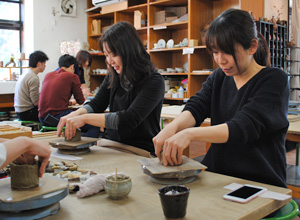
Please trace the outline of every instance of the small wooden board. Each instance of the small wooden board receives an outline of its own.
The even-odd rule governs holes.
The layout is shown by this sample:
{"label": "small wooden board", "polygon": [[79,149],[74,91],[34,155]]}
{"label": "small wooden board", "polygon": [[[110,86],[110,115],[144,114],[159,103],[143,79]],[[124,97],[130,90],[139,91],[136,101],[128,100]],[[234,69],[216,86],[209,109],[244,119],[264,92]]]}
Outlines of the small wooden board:
{"label": "small wooden board", "polygon": [[178,166],[166,166],[162,165],[158,159],[159,158],[151,158],[139,159],[138,161],[148,169],[151,173],[155,175],[160,174],[172,173],[176,172],[185,171],[199,170],[206,169],[207,167],[200,163],[196,161],[185,156],[183,156],[182,159],[182,164]]}
{"label": "small wooden board", "polygon": [[28,199],[44,195],[53,192],[60,190],[65,189],[68,187],[68,182],[65,181],[55,177],[45,174],[44,174],[43,178],[40,178],[39,182],[39,186],[33,188],[20,190],[11,188],[11,185],[10,178],[0,179],[0,201],[3,202],[8,203],[17,202]]}
{"label": "small wooden board", "polygon": [[82,136],[80,141],[73,142],[67,141],[66,142],[64,138],[52,139],[49,142],[50,145],[55,148],[64,149],[75,149],[86,148],[91,146],[95,144],[98,140],[97,138],[83,137]]}

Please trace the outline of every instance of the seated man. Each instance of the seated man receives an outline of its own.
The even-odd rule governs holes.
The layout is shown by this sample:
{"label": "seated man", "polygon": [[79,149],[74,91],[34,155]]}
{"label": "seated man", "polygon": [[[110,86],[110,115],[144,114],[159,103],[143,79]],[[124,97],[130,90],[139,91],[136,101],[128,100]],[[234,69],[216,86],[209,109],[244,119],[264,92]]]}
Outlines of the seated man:
{"label": "seated man", "polygon": [[39,93],[39,89],[40,83],[38,75],[39,73],[44,71],[46,66],[46,62],[48,59],[47,55],[41,51],[36,51],[29,55],[29,68],[28,72],[22,75],[21,76],[16,85],[15,91],[14,102],[14,107],[17,114],[18,119],[24,121],[39,121],[38,114]]}
{"label": "seated man", "polygon": [[[39,118],[41,123],[46,126],[54,126],[58,125],[59,118],[68,114],[73,111],[68,108],[70,99],[73,94],[75,99],[79,104],[83,104],[85,100],[82,91],[80,87],[81,85],[78,76],[74,74],[74,68],[76,65],[76,61],[75,57],[65,54],[59,58],[59,66],[60,68],[56,71],[51,72],[47,74],[44,79],[40,96],[39,107]],[[44,120],[49,114],[57,119],[57,123],[58,124],[53,125],[46,122]]]}
{"label": "seated man", "polygon": [[[74,72],[74,68],[76,65],[76,61],[75,57],[65,54],[60,57],[58,63],[60,68],[56,71],[51,72],[46,75],[44,79],[40,96],[39,107],[39,119],[41,123],[45,126],[57,126],[60,118],[72,112],[73,111],[68,108],[70,99],[73,94],[75,99],[78,104],[83,104],[85,100],[82,91],[80,87],[81,86],[80,81],[78,77]],[[99,127],[95,127],[90,125],[86,125],[81,128],[83,132],[87,132],[83,136],[93,137],[98,138],[100,133]]]}

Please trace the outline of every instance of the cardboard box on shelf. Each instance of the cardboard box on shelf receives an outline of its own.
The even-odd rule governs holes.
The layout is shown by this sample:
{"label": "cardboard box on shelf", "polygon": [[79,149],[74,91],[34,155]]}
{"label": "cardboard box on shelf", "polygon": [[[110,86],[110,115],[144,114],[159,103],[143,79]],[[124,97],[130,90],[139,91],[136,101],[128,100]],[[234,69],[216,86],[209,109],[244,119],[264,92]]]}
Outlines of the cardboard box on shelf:
{"label": "cardboard box on shelf", "polygon": [[170,23],[178,18],[177,16],[173,16],[171,17],[166,17],[165,19],[165,23]]}
{"label": "cardboard box on shelf", "polygon": [[159,12],[155,12],[154,15],[154,22],[155,26],[157,24],[161,24],[165,23],[165,11],[157,11]]}
{"label": "cardboard box on shelf", "polygon": [[137,29],[143,27],[147,26],[146,25],[146,16],[144,12],[139,10],[135,10],[134,13],[134,27]]}
{"label": "cardboard box on shelf", "polygon": [[128,1],[122,1],[117,3],[104,6],[101,9],[101,13],[104,14],[105,14],[117,11],[123,10],[128,8]]}
{"label": "cardboard box on shelf", "polygon": [[198,46],[198,40],[194,39],[190,39],[189,41],[189,45],[187,46],[191,47]]}
{"label": "cardboard box on shelf", "polygon": [[96,35],[101,33],[101,20],[99,20],[93,19],[92,22],[91,27],[91,31],[92,35]]}
{"label": "cardboard box on shelf", "polygon": [[167,13],[173,13],[178,17],[180,17],[186,14],[187,12],[187,7],[181,6],[179,7],[166,7],[165,9]]}
{"label": "cardboard box on shelf", "polygon": [[103,33],[111,26],[105,26],[103,27],[102,28],[102,33]]}

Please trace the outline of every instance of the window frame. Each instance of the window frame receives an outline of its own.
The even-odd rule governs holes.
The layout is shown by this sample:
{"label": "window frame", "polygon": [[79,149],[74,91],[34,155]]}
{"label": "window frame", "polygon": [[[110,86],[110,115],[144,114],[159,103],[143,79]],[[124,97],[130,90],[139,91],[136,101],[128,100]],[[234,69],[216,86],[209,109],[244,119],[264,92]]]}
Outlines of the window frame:
{"label": "window frame", "polygon": [[23,8],[23,0],[19,0],[15,1],[11,0],[0,0],[0,2],[5,2],[15,4],[19,4],[19,20],[17,21],[2,19],[0,19],[0,29],[13,30],[19,30],[19,36],[20,42],[19,40],[20,46],[19,44],[20,51],[22,51],[23,39],[22,40],[23,24],[23,12],[22,14]]}

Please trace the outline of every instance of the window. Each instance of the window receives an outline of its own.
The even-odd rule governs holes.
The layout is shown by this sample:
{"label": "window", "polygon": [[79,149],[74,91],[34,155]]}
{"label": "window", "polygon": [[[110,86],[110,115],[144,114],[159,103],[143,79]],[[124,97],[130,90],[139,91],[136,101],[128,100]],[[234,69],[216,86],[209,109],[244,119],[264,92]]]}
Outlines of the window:
{"label": "window", "polygon": [[[3,67],[7,64],[13,59],[16,65],[16,66],[20,66],[19,61],[22,43],[21,39],[23,27],[22,16],[22,12],[23,0],[0,0],[0,61],[3,61]],[[8,80],[12,78],[11,75],[16,76],[20,74],[20,69],[16,69],[0,68],[0,80]],[[8,65],[12,66],[13,64]]]}

